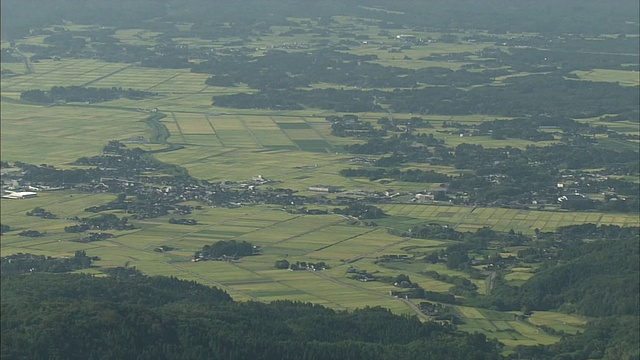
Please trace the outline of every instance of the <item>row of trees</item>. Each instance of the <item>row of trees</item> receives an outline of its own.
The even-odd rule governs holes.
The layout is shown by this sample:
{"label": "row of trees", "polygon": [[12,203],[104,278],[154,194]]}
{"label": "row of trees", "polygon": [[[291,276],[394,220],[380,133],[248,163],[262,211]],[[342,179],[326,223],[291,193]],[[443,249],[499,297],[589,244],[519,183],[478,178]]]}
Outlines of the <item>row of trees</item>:
{"label": "row of trees", "polygon": [[354,217],[360,219],[375,219],[385,217],[386,215],[382,210],[374,206],[365,204],[363,203],[358,202],[351,204],[344,208],[337,208],[333,209],[333,213],[343,215]]}
{"label": "row of trees", "polygon": [[196,252],[195,256],[204,258],[205,259],[216,259],[224,257],[240,257],[252,255],[256,253],[256,247],[252,244],[246,241],[238,242],[234,240],[225,241],[224,239],[211,245],[203,245],[202,251]]}
{"label": "row of trees", "polygon": [[20,96],[21,100],[46,104],[55,103],[60,101],[69,102],[88,102],[92,103],[99,102],[103,102],[117,99],[121,97],[134,100],[141,100],[158,94],[154,93],[131,89],[124,90],[121,88],[111,87],[113,88],[99,88],[75,86],[54,86],[49,91],[35,90],[28,90],[21,93]]}
{"label": "row of trees", "polygon": [[40,217],[44,219],[56,219],[59,217],[55,214],[51,213],[51,212],[40,207],[37,207],[27,212],[26,213],[27,216],[31,216]]}
{"label": "row of trees", "polygon": [[[73,257],[69,258],[56,258],[48,256],[25,253],[20,253],[0,258],[1,270],[2,277],[15,274],[32,273],[38,273],[42,272],[49,273],[60,273],[69,272],[74,270],[87,268],[91,266],[92,260],[84,251],[76,251]],[[4,296],[3,303],[4,305]]]}
{"label": "row of trees", "polygon": [[372,181],[385,178],[399,181],[428,183],[447,183],[451,178],[445,174],[438,173],[432,170],[425,171],[423,170],[417,169],[402,171],[398,169],[383,169],[379,168],[373,169],[365,169],[363,168],[355,169],[351,168],[340,170],[340,175],[347,177],[352,177],[367,178]]}
{"label": "row of trees", "polygon": [[12,228],[8,225],[4,224],[0,224],[0,234],[3,234],[12,230]]}

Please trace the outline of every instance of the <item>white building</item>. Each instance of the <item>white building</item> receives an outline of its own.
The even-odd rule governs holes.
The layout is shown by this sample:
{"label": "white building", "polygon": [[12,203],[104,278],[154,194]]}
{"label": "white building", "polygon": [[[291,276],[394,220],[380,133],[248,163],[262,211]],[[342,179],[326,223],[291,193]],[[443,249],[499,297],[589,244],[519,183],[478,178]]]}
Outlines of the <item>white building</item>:
{"label": "white building", "polygon": [[23,199],[32,198],[37,196],[37,193],[33,192],[16,192],[10,191],[3,195],[2,198],[13,199]]}

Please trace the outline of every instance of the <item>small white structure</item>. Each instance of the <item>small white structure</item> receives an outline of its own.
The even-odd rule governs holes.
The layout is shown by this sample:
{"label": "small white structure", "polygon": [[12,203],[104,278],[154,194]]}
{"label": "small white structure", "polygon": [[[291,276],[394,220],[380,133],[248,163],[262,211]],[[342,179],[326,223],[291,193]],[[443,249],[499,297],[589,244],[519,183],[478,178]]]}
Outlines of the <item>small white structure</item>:
{"label": "small white structure", "polygon": [[432,194],[425,194],[419,193],[415,195],[415,200],[418,201],[433,201],[434,199],[434,195]]}
{"label": "small white structure", "polygon": [[9,193],[3,195],[2,197],[4,198],[11,199],[23,199],[32,198],[37,196],[37,193],[33,192],[7,192]]}

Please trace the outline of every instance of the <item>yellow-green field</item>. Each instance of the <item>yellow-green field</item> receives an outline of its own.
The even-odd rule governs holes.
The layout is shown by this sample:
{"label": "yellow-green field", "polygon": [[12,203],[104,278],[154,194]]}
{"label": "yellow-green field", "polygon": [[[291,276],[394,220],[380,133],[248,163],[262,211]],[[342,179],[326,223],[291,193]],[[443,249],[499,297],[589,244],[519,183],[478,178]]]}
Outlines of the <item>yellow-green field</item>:
{"label": "yellow-green field", "polygon": [[574,71],[573,73],[579,77],[579,79],[583,80],[605,82],[616,82],[624,86],[640,86],[640,75],[637,71],[602,69],[594,69],[587,71]]}
{"label": "yellow-green field", "polygon": [[0,115],[3,119],[0,123],[0,130],[2,134],[1,151],[3,160],[16,161],[37,164],[45,163],[58,166],[74,161],[83,156],[99,154],[102,148],[109,140],[129,138],[135,136],[148,136],[149,128],[140,121],[148,115],[130,111],[105,108],[88,108],[72,106],[59,106],[49,107],[37,105],[21,104],[3,100],[0,104]]}
{"label": "yellow-green field", "polygon": [[603,224],[613,224],[621,226],[638,226],[640,220],[633,214],[585,212],[571,212],[507,209],[491,207],[486,208],[480,207],[475,208],[464,206],[444,205],[440,206],[412,204],[385,204],[380,207],[387,213],[391,215],[410,217],[409,225],[417,219],[424,221],[435,221],[453,225],[460,231],[466,230],[471,231],[483,227],[489,227],[497,231],[520,231],[526,234],[533,234],[535,227],[542,231],[553,231],[560,226],[588,223]]}

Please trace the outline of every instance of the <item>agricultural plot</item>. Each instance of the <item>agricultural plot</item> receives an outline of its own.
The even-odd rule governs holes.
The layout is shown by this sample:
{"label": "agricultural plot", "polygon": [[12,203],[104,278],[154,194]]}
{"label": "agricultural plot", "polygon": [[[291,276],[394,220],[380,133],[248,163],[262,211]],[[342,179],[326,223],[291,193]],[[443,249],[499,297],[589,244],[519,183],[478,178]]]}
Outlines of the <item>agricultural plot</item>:
{"label": "agricultural plot", "polygon": [[206,117],[201,114],[181,113],[176,114],[172,112],[171,115],[179,126],[179,130],[182,135],[216,135],[210,122]]}
{"label": "agricultural plot", "polygon": [[216,133],[208,117],[202,114],[182,113],[177,113],[171,112],[167,118],[163,119],[163,124],[167,125],[167,130],[174,135],[169,138],[169,142],[198,146],[222,146],[219,136]]}
{"label": "agricultural plot", "polygon": [[533,276],[533,272],[529,271],[532,269],[526,269],[520,270],[512,269],[512,271],[504,276],[504,279],[508,281],[512,285],[520,285],[527,281],[527,280]]}
{"label": "agricultural plot", "polygon": [[325,228],[343,221],[339,216],[320,216],[316,217],[310,216],[294,216],[284,221],[275,223],[272,225],[242,236],[238,239],[262,244],[268,249],[272,247],[287,246],[286,243],[293,240],[294,241],[307,234],[323,230]]}
{"label": "agricultural plot", "polygon": [[226,180],[239,181],[249,180],[258,175],[278,182],[278,186],[286,186],[294,190],[305,191],[311,186],[324,183],[339,186],[347,184],[349,180],[338,176],[337,171],[342,167],[338,164],[344,162],[343,157],[332,155],[323,155],[307,152],[296,152],[288,150],[254,149],[249,148],[217,147],[198,146],[165,153],[159,153],[155,156],[162,161],[170,162],[177,160],[194,176],[203,179],[215,181],[222,181]]}
{"label": "agricultural plot", "polygon": [[613,224],[621,226],[637,226],[639,221],[636,215],[630,214],[616,214],[560,212],[533,210],[520,210],[497,208],[478,208],[455,206],[422,205],[408,204],[391,204],[381,206],[385,212],[393,216],[406,217],[445,224],[452,225],[462,231],[472,231],[481,227],[489,227],[497,231],[520,231],[526,234],[533,234],[535,227],[542,231],[553,231],[560,226],[564,226],[589,222],[597,224]]}
{"label": "agricultural plot", "polygon": [[598,122],[595,124],[601,125],[605,125],[615,131],[621,133],[632,134],[636,134],[636,135],[640,133],[640,129],[638,126],[638,124],[631,121],[607,122]]}
{"label": "agricultural plot", "polygon": [[[26,71],[26,69],[24,63],[20,62],[12,63],[8,63],[4,62],[0,65],[2,70],[7,70],[13,72],[14,74],[18,74],[23,75]],[[4,47],[5,43],[2,43],[4,49]],[[8,47],[9,43],[6,43],[7,47]]]}
{"label": "agricultural plot", "polygon": [[[469,144],[470,143],[481,145],[486,148],[497,148],[504,147],[505,145],[504,141],[491,139],[489,136],[463,136],[465,137],[450,135],[446,135],[434,133],[434,137],[444,140],[453,147],[465,143]],[[539,141],[537,142],[519,139],[509,139],[509,146],[520,149],[524,149],[528,146],[538,146],[540,147],[553,145],[558,143],[558,141]]]}
{"label": "agricultural plot", "polygon": [[521,345],[552,344],[558,341],[559,337],[547,334],[535,325],[525,321],[517,320],[514,314],[497,312],[493,311],[460,306],[456,306],[456,310],[464,322],[459,328],[469,332],[476,332],[484,333],[486,336],[497,339],[509,347],[513,347]]}
{"label": "agricultural plot", "polygon": [[[323,233],[315,234],[300,240],[307,242],[309,250],[308,256],[317,259],[325,260],[334,262],[339,261],[346,261],[349,259],[356,259],[361,256],[375,252],[382,246],[387,245],[380,242],[376,243],[371,235],[378,230],[357,227],[345,226],[338,226],[330,229],[326,235]],[[324,236],[331,236],[332,242],[327,241],[318,243],[316,242],[318,238],[327,238]],[[387,238],[387,243],[392,243],[393,238]]]}
{"label": "agricultural plot", "polygon": [[237,147],[242,147],[259,148],[260,145],[237,116],[219,116],[215,117],[209,117],[209,121],[210,126],[217,135],[220,141],[224,146]]}
{"label": "agricultural plot", "polygon": [[48,210],[62,218],[80,216],[88,216],[84,209],[98,203],[112,201],[116,197],[111,194],[94,194],[70,193],[63,191],[51,191],[49,192],[40,192],[37,197],[28,199],[16,200],[1,198],[0,201],[0,212],[3,220],[10,221],[20,227],[27,226],[33,222],[34,218],[24,216],[26,212],[31,210],[36,207],[41,207]]}
{"label": "agricultural plot", "polygon": [[[184,70],[174,70],[156,69],[141,67],[134,67],[130,66],[116,73],[111,74],[95,81],[90,85],[94,87],[114,87],[131,88],[148,91],[158,91],[151,89],[154,87],[176,78],[182,73],[187,72]],[[174,92],[178,91],[194,93],[202,89],[204,86],[203,82],[192,81],[190,82],[183,82],[181,87],[176,86],[172,88]]]}
{"label": "agricultural plot", "polygon": [[578,316],[554,312],[540,311],[536,311],[528,318],[528,322],[537,326],[547,326],[558,331],[563,331],[567,333],[574,334],[582,330],[587,321],[585,318]]}
{"label": "agricultural plot", "polygon": [[640,86],[640,78],[635,71],[604,69],[595,69],[587,71],[574,71],[573,74],[577,75],[580,80],[607,82],[615,82],[624,86]]}
{"label": "agricultural plot", "polygon": [[[8,78],[2,80],[3,93],[6,91],[23,91],[33,89],[47,90],[54,86],[94,86],[93,83],[97,80],[123,71],[131,66],[126,64],[109,63],[92,60],[64,59],[60,61],[45,60],[32,64],[34,72],[30,74],[25,74],[15,77]],[[115,86],[125,86],[119,85],[112,85]]]}
{"label": "agricultural plot", "polygon": [[2,135],[1,147],[3,160],[17,160],[29,163],[40,164],[62,165],[76,160],[81,157],[98,155],[107,141],[140,136],[148,137],[149,129],[144,123],[140,122],[146,115],[134,112],[103,108],[90,108],[70,106],[61,106],[47,107],[35,105],[18,104],[2,100],[0,113],[3,120],[0,124]]}
{"label": "agricultural plot", "polygon": [[240,121],[253,136],[254,138],[262,147],[272,149],[281,149],[296,150],[298,149],[294,142],[285,134],[282,131],[278,124],[274,122],[273,118],[265,116],[239,116]]}
{"label": "agricultural plot", "polygon": [[[172,275],[222,287],[238,299],[270,301],[284,297],[302,301],[310,301],[342,309],[382,304],[398,312],[407,313],[408,307],[387,295],[390,286],[383,284],[362,284],[343,277],[347,267],[339,260],[351,258],[375,269],[372,259],[375,255],[395,250],[404,240],[387,234],[385,229],[345,226],[343,218],[334,215],[318,216],[291,215],[270,207],[256,207],[232,209],[209,208],[192,215],[200,225],[186,226],[167,224],[165,217],[141,222],[137,230],[116,233],[117,237],[105,241],[83,244],[68,241],[74,236],[61,231],[68,223],[63,220],[34,220],[23,213],[37,206],[60,212],[60,216],[84,215],[81,209],[95,203],[96,196],[60,192],[22,201],[13,200],[14,206],[3,206],[3,218],[20,228],[20,224],[30,224],[29,228],[48,232],[44,238],[26,239],[10,233],[2,237],[2,253],[27,252],[60,256],[67,256],[80,249],[101,256],[98,266],[134,266],[149,274]],[[263,255],[243,258],[237,263],[216,262],[194,263],[189,261],[191,255],[203,246],[224,239],[230,239],[250,241],[263,247]],[[291,272],[273,269],[274,261],[284,257],[302,260],[327,261],[334,268],[327,271],[328,276],[304,272]],[[448,285],[425,280],[425,285],[432,289],[446,290]],[[157,253],[152,250],[161,245],[171,245],[176,250],[166,253]],[[398,275],[398,270],[377,268],[391,276]],[[101,202],[112,201],[112,195],[103,195]],[[359,259],[362,254],[371,259]],[[3,205],[12,200],[2,199]],[[71,213],[63,209],[76,209]]]}

